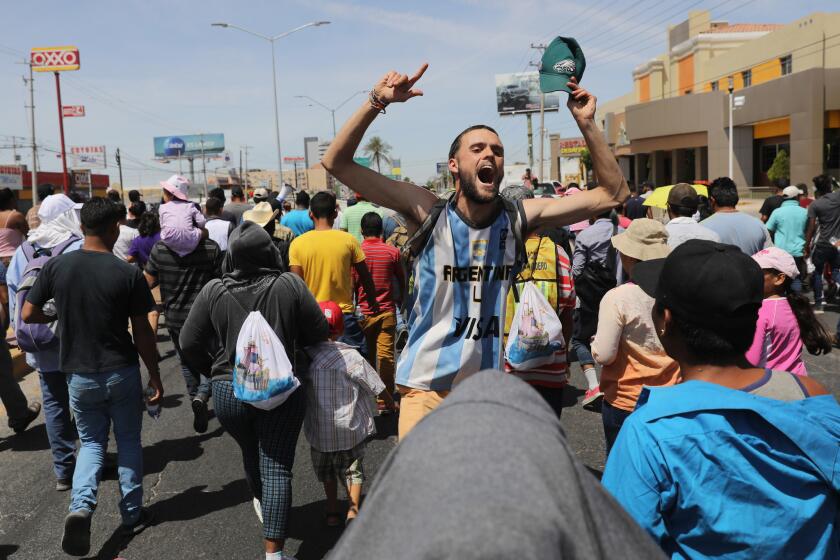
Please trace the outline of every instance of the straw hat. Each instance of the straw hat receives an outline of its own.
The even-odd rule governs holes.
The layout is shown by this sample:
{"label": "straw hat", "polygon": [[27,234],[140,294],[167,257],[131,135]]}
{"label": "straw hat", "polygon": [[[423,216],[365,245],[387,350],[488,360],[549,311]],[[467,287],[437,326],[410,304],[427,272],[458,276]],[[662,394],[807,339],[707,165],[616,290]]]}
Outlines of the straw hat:
{"label": "straw hat", "polygon": [[242,220],[252,222],[264,228],[269,223],[275,219],[279,212],[279,210],[273,210],[271,206],[268,202],[261,202],[252,209],[244,212]]}
{"label": "straw hat", "polygon": [[654,259],[664,258],[671,252],[667,243],[668,237],[667,230],[659,221],[645,218],[633,220],[625,231],[612,237],[612,244],[619,252],[629,257],[644,261]]}

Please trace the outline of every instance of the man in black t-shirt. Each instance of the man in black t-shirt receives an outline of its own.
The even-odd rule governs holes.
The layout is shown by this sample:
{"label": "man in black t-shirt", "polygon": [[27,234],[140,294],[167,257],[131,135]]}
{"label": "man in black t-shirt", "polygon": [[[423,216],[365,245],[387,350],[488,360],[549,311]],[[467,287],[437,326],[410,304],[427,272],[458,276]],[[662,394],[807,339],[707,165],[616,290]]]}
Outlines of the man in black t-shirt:
{"label": "man in black t-shirt", "polygon": [[631,195],[624,207],[624,216],[631,220],[633,220],[646,217],[648,208],[643,205],[645,199],[640,196],[638,192],[638,188],[634,185],[629,185]]}
{"label": "man in black t-shirt", "polygon": [[[57,319],[60,370],[67,373],[69,397],[81,443],[74,474],[70,510],[65,520],[62,548],[69,555],[82,556],[89,552],[91,515],[97,504],[97,492],[111,425],[117,442],[121,499],[119,503],[124,533],[135,534],[151,523],[150,512],[142,507],[142,482],[143,470],[141,438],[143,392],[138,357],[138,351],[149,371],[150,405],[159,403],[163,393],[158,367],[155,337],[146,315],[154,307],[154,300],[140,270],[116,257],[111,252],[119,234],[120,206],[104,198],[94,197],[80,211],[85,240],[81,249],[60,255],[47,262],[28,294],[21,313],[22,320],[27,323],[49,323]],[[130,319],[132,334],[127,331]]]}
{"label": "man in black t-shirt", "polygon": [[775,194],[765,199],[760,209],[760,218],[763,223],[767,223],[773,211],[780,207],[785,197],[781,194],[786,185],[778,183],[775,186]]}
{"label": "man in black t-shirt", "polygon": [[164,242],[158,241],[153,247],[145,268],[145,276],[150,288],[160,285],[164,304],[164,313],[167,327],[175,349],[181,363],[181,369],[191,401],[194,418],[193,425],[196,432],[204,433],[207,429],[209,419],[207,405],[211,392],[209,379],[204,372],[193,372],[183,360],[179,340],[181,329],[198,294],[209,281],[220,276],[222,252],[217,243],[209,238],[203,238],[193,252],[182,257],[167,247]]}

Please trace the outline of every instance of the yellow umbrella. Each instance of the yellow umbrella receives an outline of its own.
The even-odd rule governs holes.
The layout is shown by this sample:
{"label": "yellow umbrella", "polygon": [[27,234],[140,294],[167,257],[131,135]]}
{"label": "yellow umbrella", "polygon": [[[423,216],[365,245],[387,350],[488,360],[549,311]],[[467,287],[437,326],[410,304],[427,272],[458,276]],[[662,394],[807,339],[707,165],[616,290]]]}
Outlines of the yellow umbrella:
{"label": "yellow umbrella", "polygon": [[[647,198],[643,204],[647,206],[655,207],[665,209],[667,208],[667,201],[670,191],[675,185],[657,187]],[[695,184],[690,186],[692,186],[700,196],[708,197],[708,190],[706,186],[701,184]]]}

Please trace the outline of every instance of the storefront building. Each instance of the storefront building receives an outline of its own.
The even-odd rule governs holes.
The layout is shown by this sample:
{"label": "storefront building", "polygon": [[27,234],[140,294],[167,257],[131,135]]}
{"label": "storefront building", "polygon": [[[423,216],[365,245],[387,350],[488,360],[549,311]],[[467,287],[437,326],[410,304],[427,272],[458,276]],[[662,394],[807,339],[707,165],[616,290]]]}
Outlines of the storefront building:
{"label": "storefront building", "polygon": [[840,13],[815,13],[786,25],[732,24],[712,21],[708,11],[690,12],[688,20],[668,30],[668,52],[633,69],[634,91],[602,105],[598,117],[606,136],[628,180],[635,182],[650,181],[657,185],[712,179],[729,174],[729,87],[733,93],[733,178],[741,189],[771,185],[766,173],[780,150],[786,151],[790,159],[790,183],[809,182],[820,173],[840,174]]}

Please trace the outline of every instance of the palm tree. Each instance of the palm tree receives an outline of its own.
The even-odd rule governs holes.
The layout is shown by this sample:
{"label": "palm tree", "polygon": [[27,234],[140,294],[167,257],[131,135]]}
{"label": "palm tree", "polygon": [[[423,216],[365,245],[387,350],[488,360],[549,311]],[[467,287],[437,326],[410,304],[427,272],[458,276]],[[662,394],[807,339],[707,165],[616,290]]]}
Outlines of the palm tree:
{"label": "palm tree", "polygon": [[363,149],[365,154],[369,156],[372,161],[375,162],[378,172],[381,173],[381,162],[390,163],[389,153],[392,147],[377,136],[372,136]]}

